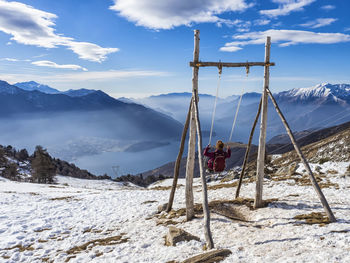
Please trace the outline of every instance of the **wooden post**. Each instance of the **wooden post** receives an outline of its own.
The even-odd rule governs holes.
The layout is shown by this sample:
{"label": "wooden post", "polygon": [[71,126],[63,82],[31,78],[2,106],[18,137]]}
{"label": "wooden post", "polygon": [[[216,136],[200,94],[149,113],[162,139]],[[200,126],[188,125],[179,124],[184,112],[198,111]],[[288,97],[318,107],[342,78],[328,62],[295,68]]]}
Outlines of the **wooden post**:
{"label": "wooden post", "polygon": [[261,112],[262,99],[261,99],[258,107],[258,111],[255,118],[250,134],[249,138],[245,155],[244,160],[242,166],[241,174],[240,174],[238,186],[237,186],[235,198],[238,198],[239,196],[242,183],[246,166],[248,161],[251,145],[255,129],[257,123]]}
{"label": "wooden post", "polygon": [[167,206],[166,211],[166,212],[170,212],[172,208],[175,193],[178,179],[181,161],[184,149],[185,141],[190,121],[191,112],[192,106],[192,98],[190,104],[188,111],[185,124],[183,130],[181,139],[179,152],[174,166],[174,174],[172,187]]}
{"label": "wooden post", "polygon": [[327,201],[314,176],[309,164],[308,163],[301,150],[297,143],[291,130],[286,120],[279,107],[270,90],[268,88],[267,90],[269,95],[273,103],[275,108],[283,123],[289,136],[294,147],[296,151],[296,152],[303,163],[307,171],[308,171],[309,177],[314,188],[323,206],[328,217],[331,222],[336,222],[336,218],[331,210]]}
{"label": "wooden post", "polygon": [[202,203],[204,219],[204,231],[206,240],[207,248],[210,249],[214,248],[214,245],[211,233],[210,226],[210,212],[208,202],[207,186],[206,182],[206,178],[203,167],[202,148],[202,136],[200,122],[199,118],[198,101],[198,89],[193,91],[197,94],[193,94],[194,101],[193,106],[194,104],[195,116],[196,124],[198,139],[198,157],[200,174],[202,185]]}
{"label": "wooden post", "polygon": [[193,184],[193,178],[195,162],[196,132],[195,114],[194,113],[193,98],[191,101],[190,129],[188,147],[188,152],[186,168],[186,183],[185,188],[186,210],[186,220],[189,221],[194,217],[194,207]]}
{"label": "wooden post", "polygon": [[[193,67],[192,88],[192,94],[190,130],[188,146],[188,150],[186,170],[186,184],[185,188],[186,206],[186,219],[190,220],[194,217],[193,184],[193,178],[195,157],[196,131],[195,111],[194,106],[194,96],[199,96],[197,95],[198,85],[198,73],[199,67]],[[194,48],[193,61],[197,63],[199,60],[199,30],[194,30]]]}
{"label": "wooden post", "polygon": [[271,38],[267,37],[265,48],[265,61],[264,80],[264,84],[262,96],[262,114],[261,119],[260,132],[257,163],[256,186],[256,192],[255,197],[254,208],[259,208],[263,206],[263,202],[262,198],[263,188],[264,168],[265,164],[265,150],[266,138],[267,116],[267,102],[268,104],[267,95],[267,90],[269,86],[269,70],[270,56]]}

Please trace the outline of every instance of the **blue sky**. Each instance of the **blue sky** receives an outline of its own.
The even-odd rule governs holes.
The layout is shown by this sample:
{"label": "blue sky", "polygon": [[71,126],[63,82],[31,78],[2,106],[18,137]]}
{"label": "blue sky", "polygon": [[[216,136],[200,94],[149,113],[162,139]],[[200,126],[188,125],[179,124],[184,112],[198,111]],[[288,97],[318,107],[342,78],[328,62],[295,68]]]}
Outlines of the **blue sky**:
{"label": "blue sky", "polygon": [[[271,60],[277,63],[271,71],[271,90],[275,92],[288,89],[312,86],[322,82],[339,83],[350,83],[350,20],[347,13],[350,7],[350,2],[342,0],[177,0],[88,0],[80,1],[62,0],[58,1],[42,0],[0,1],[0,78],[11,83],[32,80],[49,85],[60,90],[85,88],[100,89],[115,97],[140,97],[162,93],[191,91],[191,69],[188,65],[193,53],[193,29],[201,29],[200,57],[201,61],[210,61],[239,62],[264,60],[264,41],[267,35],[272,36]],[[221,96],[239,94],[244,86],[246,91],[262,91],[263,68],[252,68],[249,77],[245,78],[245,69],[223,69]],[[215,94],[217,80],[217,69],[213,68],[200,69],[200,93]]]}

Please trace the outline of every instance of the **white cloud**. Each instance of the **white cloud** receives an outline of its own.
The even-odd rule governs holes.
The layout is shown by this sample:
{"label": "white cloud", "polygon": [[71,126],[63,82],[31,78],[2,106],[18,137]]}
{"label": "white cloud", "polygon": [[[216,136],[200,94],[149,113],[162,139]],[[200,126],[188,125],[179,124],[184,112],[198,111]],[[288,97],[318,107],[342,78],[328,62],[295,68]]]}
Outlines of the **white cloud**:
{"label": "white cloud", "polygon": [[108,54],[119,51],[119,49],[115,48],[103,48],[95,44],[86,42],[69,42],[71,43],[67,44],[68,48],[69,49],[73,51],[75,53],[79,55],[79,58],[96,62],[100,62],[105,60],[106,59]]}
{"label": "white cloud", "polygon": [[235,52],[241,50],[242,48],[237,46],[231,45],[226,44],[225,46],[220,48],[220,51],[231,52]]}
{"label": "white cloud", "polygon": [[254,25],[262,26],[267,25],[272,21],[268,19],[258,19],[254,21]]}
{"label": "white cloud", "polygon": [[350,27],[348,27],[343,30],[347,32],[348,31],[350,31]]}
{"label": "white cloud", "polygon": [[271,29],[266,31],[258,32],[253,32],[232,36],[236,41],[224,44],[226,45],[220,48],[221,51],[225,51],[232,52],[239,50],[243,46],[249,45],[264,44],[267,36],[271,36],[272,43],[279,43],[279,46],[287,46],[301,44],[331,44],[345,42],[350,42],[350,35],[339,33],[318,33],[309,31],[293,30],[275,30]]}
{"label": "white cloud", "polygon": [[39,58],[49,55],[47,54],[42,54],[34,56],[31,58]]}
{"label": "white cloud", "polygon": [[57,82],[66,82],[87,81],[103,81],[115,79],[124,79],[140,77],[166,76],[168,73],[156,71],[131,70],[111,70],[107,71],[101,71],[83,72],[71,74],[67,74],[59,75],[54,76]]}
{"label": "white cloud", "polygon": [[272,17],[284,16],[296,11],[303,11],[305,6],[309,5],[316,1],[317,0],[273,0],[271,1],[279,5],[279,7],[275,9],[265,10],[261,10],[260,13],[267,16]]}
{"label": "white cloud", "polygon": [[0,74],[0,79],[5,80],[11,83],[28,81],[33,80],[44,83],[52,84],[61,83],[68,84],[73,86],[78,83],[104,83],[114,81],[129,79],[154,77],[160,77],[169,76],[170,74],[166,72],[159,71],[143,70],[110,70],[108,71],[95,71],[81,72],[58,74],[14,74],[16,73],[8,74]]}
{"label": "white cloud", "polygon": [[[66,46],[74,52],[79,55],[80,58],[97,62],[101,62],[105,60],[107,54],[117,52],[118,48],[104,48],[92,43],[80,42],[75,41],[73,38],[64,36],[55,32],[55,25],[54,20],[58,17],[54,14],[36,9],[31,6],[17,2],[9,2],[2,0],[0,0],[0,30],[10,35],[12,35],[11,40],[22,44],[48,48],[55,48],[59,46]],[[86,48],[82,48],[82,46],[90,46],[93,50],[92,52]]]}
{"label": "white cloud", "polygon": [[66,64],[60,65],[55,63],[55,62],[44,60],[40,61],[35,61],[30,64],[32,64],[37,66],[46,67],[62,69],[69,69],[76,70],[80,69],[84,71],[87,71],[87,69],[78,65],[70,64]]}
{"label": "white cloud", "polygon": [[116,11],[121,16],[132,22],[136,23],[136,25],[154,29],[170,29],[179,26],[184,25],[188,26],[192,23],[202,23],[206,22],[215,23],[227,23],[228,21],[217,16],[225,12],[236,11],[243,11],[252,5],[246,4],[246,0],[163,0],[159,1],[151,0],[114,0],[114,4],[109,9]]}
{"label": "white cloud", "polygon": [[325,5],[320,8],[327,11],[332,10],[336,8],[334,5]]}
{"label": "white cloud", "polygon": [[249,31],[251,26],[251,22],[249,21],[245,21],[238,19],[233,20],[229,20],[221,19],[220,21],[216,23],[220,28],[222,24],[226,24],[229,27],[236,27],[236,30],[239,32],[247,32]]}
{"label": "white cloud", "polygon": [[27,59],[23,59],[9,58],[1,58],[0,61],[16,62],[29,62],[32,60]]}
{"label": "white cloud", "polygon": [[0,60],[3,61],[16,62],[20,61],[18,59],[10,58],[3,58],[1,59]]}
{"label": "white cloud", "polygon": [[331,18],[320,18],[318,19],[304,23],[305,24],[300,24],[300,26],[308,27],[313,28],[318,28],[329,25],[333,23],[339,19]]}

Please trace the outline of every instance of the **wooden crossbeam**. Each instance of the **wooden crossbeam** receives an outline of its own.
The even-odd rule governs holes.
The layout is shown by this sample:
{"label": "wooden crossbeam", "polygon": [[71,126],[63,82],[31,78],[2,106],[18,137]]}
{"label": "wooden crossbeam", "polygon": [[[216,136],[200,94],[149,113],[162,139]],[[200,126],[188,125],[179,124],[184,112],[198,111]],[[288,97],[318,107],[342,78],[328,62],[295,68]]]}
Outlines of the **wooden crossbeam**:
{"label": "wooden crossbeam", "polygon": [[272,63],[258,62],[245,62],[239,63],[221,62],[201,62],[193,63],[195,62],[191,62],[188,64],[192,67],[209,67],[211,66],[220,68],[221,67],[243,67],[262,66],[275,66],[275,63],[271,62]]}

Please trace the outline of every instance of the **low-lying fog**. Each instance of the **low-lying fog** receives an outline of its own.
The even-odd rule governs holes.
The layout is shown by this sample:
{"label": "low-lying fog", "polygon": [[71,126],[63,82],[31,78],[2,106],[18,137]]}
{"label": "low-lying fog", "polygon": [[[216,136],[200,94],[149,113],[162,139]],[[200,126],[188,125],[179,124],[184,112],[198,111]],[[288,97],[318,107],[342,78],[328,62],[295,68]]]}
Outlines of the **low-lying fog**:
{"label": "low-lying fog", "polygon": [[[17,149],[25,148],[32,153],[36,145],[42,145],[54,157],[60,158],[74,163],[80,167],[98,175],[106,173],[111,176],[114,176],[110,168],[114,165],[120,165],[123,172],[128,173],[140,172],[144,167],[151,168],[171,159],[170,154],[172,148],[171,143],[175,142],[174,135],[169,132],[173,127],[170,121],[170,127],[158,127],[155,129],[146,125],[141,126],[140,121],[129,120],[111,111],[100,111],[96,112],[80,112],[36,114],[24,114],[0,119],[2,128],[0,134],[0,144],[5,145],[11,145]],[[151,155],[146,151],[160,146],[165,146],[161,154],[157,156],[157,151],[152,151],[152,155],[147,157],[160,161],[152,161],[143,160],[142,156]]]}
{"label": "low-lying fog", "polygon": [[[179,121],[157,114],[140,112],[100,111],[68,112],[37,114],[24,114],[1,119],[0,145],[13,145],[16,149],[27,148],[31,153],[36,145],[41,145],[48,150],[52,156],[74,163],[82,169],[87,169],[94,174],[99,175],[106,173],[111,176],[116,176],[111,167],[120,166],[119,174],[137,173],[156,168],[164,164],[176,160],[182,128],[180,123],[184,122],[188,107],[188,98],[181,98],[174,99],[162,99],[158,101],[143,102],[147,107],[162,108],[162,113],[169,112],[171,116]],[[219,100],[214,126],[215,135],[212,141],[212,145],[217,139],[228,140],[237,104],[238,98],[233,96],[232,100]],[[250,130],[258,107],[258,100],[254,98],[242,102],[232,140],[233,141],[246,143],[248,139]],[[214,97],[205,97],[200,99],[200,116],[203,133],[203,146],[207,145],[211,121]],[[270,107],[268,121],[268,140],[275,135],[284,133],[283,127],[274,110]],[[301,130],[296,128],[298,123],[300,127],[304,127],[308,117],[300,120],[292,109],[285,110],[287,117],[292,119],[295,114],[295,122],[290,122],[293,130]],[[259,132],[259,124],[254,137],[253,143],[257,143]]]}

